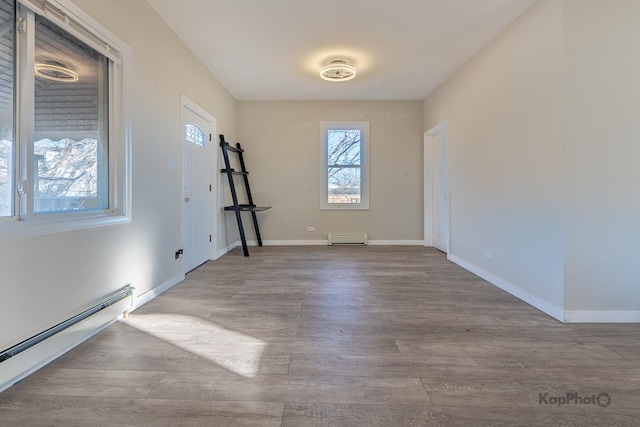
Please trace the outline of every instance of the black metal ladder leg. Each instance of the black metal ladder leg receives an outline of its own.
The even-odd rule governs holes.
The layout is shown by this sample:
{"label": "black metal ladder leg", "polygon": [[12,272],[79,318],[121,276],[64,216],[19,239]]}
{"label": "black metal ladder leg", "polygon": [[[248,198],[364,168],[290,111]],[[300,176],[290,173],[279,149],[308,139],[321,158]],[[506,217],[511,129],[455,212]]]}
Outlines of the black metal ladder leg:
{"label": "black metal ladder leg", "polygon": [[257,216],[254,210],[251,213],[254,226],[255,233],[258,245],[259,246],[263,246],[258,223]]}
{"label": "black metal ladder leg", "polygon": [[[239,152],[238,157],[242,172],[246,173],[243,176],[247,198],[249,205],[254,205],[252,194],[250,188],[248,177],[248,172],[245,165],[243,153],[244,151],[242,148],[240,143],[236,143],[236,147]],[[262,246],[262,241],[259,229],[259,225],[255,211],[251,211],[252,219],[257,242],[258,246]]]}
{"label": "black metal ladder leg", "polygon": [[244,231],[240,210],[236,210],[236,213],[235,211],[239,232],[243,249],[244,256],[248,257],[249,256],[248,247]]}

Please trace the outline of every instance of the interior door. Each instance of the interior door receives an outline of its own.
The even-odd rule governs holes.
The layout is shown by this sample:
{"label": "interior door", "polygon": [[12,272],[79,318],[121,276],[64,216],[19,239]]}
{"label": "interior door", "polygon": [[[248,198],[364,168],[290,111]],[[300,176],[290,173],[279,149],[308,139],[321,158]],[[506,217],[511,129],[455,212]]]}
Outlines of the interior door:
{"label": "interior door", "polygon": [[446,130],[433,135],[433,157],[434,161],[433,168],[433,221],[434,247],[448,254],[449,228],[449,212],[448,189],[448,135]]}
{"label": "interior door", "polygon": [[216,211],[215,207],[216,195],[217,145],[213,137],[216,133],[215,119],[195,105],[183,99],[182,114],[183,164],[183,269],[185,274],[210,259],[215,258],[215,247]]}

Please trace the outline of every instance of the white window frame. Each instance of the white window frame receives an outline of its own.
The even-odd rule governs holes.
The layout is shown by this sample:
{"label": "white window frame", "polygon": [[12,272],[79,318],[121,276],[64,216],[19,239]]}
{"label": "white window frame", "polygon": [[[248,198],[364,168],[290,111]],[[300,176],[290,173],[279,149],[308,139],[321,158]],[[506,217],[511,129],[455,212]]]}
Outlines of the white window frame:
{"label": "white window frame", "polygon": [[[321,156],[321,168],[320,210],[369,210],[369,122],[361,122],[357,121],[353,122],[340,121],[338,122],[320,122],[321,134],[321,145],[322,149]],[[360,130],[361,134],[360,170],[361,172],[361,198],[360,203],[329,203],[328,198],[329,194],[328,181],[328,130],[343,129],[345,130],[354,129]]]}
{"label": "white window frame", "polygon": [[[17,0],[30,11],[17,11],[19,18],[27,20],[27,46],[18,45],[16,51],[16,64],[21,60],[23,66],[17,76],[16,93],[17,100],[15,137],[16,157],[20,176],[15,177],[17,183],[22,182],[26,191],[32,192],[33,182],[24,166],[29,153],[29,141],[33,141],[33,105],[19,103],[21,99],[33,99],[33,66],[29,66],[29,61],[33,62],[33,29],[34,13],[43,16],[109,58],[109,183],[109,208],[106,210],[75,212],[32,214],[32,207],[27,206],[26,197],[15,196],[17,216],[0,219],[0,240],[23,238],[130,222],[132,198],[131,177],[131,128],[130,107],[132,51],[128,45],[68,0]],[[24,55],[28,58],[25,67]]]}

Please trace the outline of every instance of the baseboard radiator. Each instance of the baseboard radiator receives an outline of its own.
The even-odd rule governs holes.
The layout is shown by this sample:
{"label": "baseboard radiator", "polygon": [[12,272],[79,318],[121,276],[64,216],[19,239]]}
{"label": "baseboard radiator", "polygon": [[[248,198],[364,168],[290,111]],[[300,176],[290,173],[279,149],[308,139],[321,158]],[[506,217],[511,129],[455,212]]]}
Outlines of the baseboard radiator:
{"label": "baseboard radiator", "polygon": [[101,302],[62,322],[0,352],[0,392],[9,387],[15,383],[90,337],[115,320],[120,315],[129,311],[133,308],[134,300],[133,287],[127,286],[108,296]]}
{"label": "baseboard radiator", "polygon": [[343,233],[341,234],[328,234],[328,244],[331,245],[343,244],[356,245],[367,245],[368,241],[367,233]]}

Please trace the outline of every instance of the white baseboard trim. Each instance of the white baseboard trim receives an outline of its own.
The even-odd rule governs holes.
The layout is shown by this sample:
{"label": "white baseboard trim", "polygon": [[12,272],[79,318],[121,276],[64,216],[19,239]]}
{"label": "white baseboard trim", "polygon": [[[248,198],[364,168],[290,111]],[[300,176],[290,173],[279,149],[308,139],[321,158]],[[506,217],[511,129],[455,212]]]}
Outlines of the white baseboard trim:
{"label": "white baseboard trim", "polygon": [[185,279],[184,274],[180,274],[168,280],[146,292],[135,297],[133,310],[134,310],[142,306],[168,290]]}
{"label": "white baseboard trim", "polygon": [[563,322],[565,321],[565,313],[563,309],[556,307],[541,299],[533,295],[513,284],[466,261],[454,255],[450,255],[449,260],[475,274],[516,297],[556,319]]}
{"label": "white baseboard trim", "polygon": [[240,241],[236,241],[230,245],[217,251],[214,258],[211,260],[215,260],[221,257],[230,251],[239,246],[241,246],[241,242]]}
{"label": "white baseboard trim", "polygon": [[[264,240],[263,243],[264,246],[327,246],[329,241],[325,239],[323,240]],[[251,245],[256,246],[258,242],[250,242]]]}
{"label": "white baseboard trim", "polygon": [[[323,240],[263,240],[263,246],[328,246],[328,239]],[[424,240],[368,240],[368,245],[387,246],[405,245],[418,246],[424,246]],[[247,241],[248,246],[257,246],[257,241]],[[235,246],[240,246],[240,241],[239,243]]]}
{"label": "white baseboard trim", "polygon": [[374,246],[424,246],[424,240],[369,240],[367,244]]}
{"label": "white baseboard trim", "polygon": [[640,323],[640,311],[565,311],[565,322],[570,323]]}

